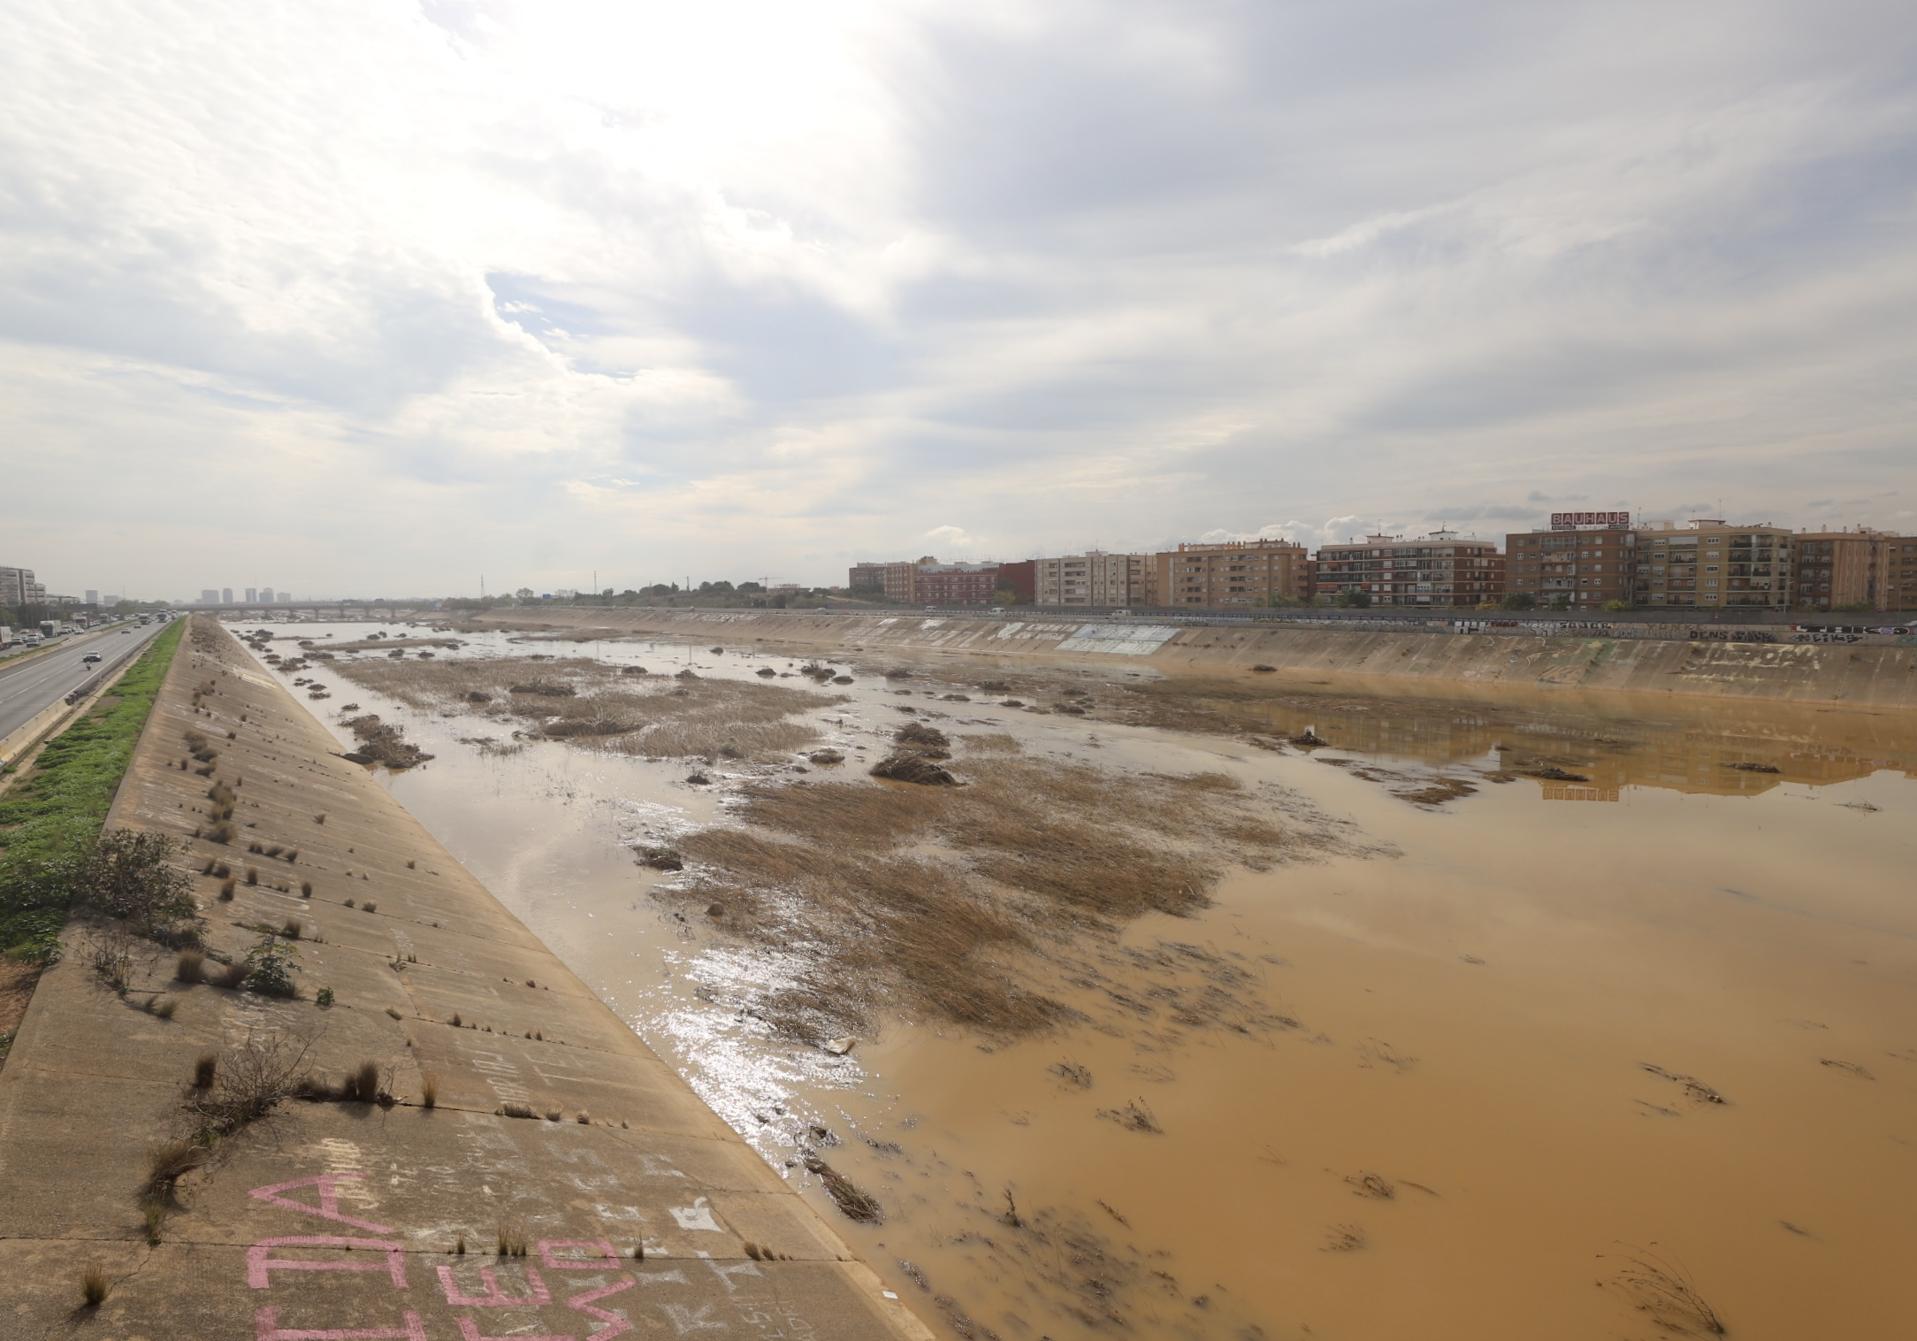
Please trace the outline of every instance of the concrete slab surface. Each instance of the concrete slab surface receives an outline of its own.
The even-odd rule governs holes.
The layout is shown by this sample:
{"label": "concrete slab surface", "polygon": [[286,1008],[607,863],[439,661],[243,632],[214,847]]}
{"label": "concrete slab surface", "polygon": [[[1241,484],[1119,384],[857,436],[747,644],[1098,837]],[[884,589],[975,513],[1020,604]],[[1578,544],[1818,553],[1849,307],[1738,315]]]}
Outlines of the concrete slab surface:
{"label": "concrete slab surface", "polygon": [[[109,821],[178,836],[204,914],[210,973],[267,941],[298,954],[296,1000],[175,979],[176,955],[150,946],[136,954],[127,994],[115,994],[89,968],[92,927],[70,925],[67,957],[43,976],[0,1080],[0,1336],[308,1341],[336,1337],[450,1341],[619,1337],[926,1338],[929,1334],[815,1212],[405,812],[215,624],[196,620],[180,650]],[[205,1131],[190,1109],[196,1061],[211,1054],[222,1077],[262,1045],[299,1053],[309,1091],[212,1144],[203,1165],[180,1178],[149,1220],[146,1189],[151,1149]],[[384,1102],[340,1101],[339,1081],[369,1062],[379,1073]],[[214,781],[234,788],[233,836],[214,843]],[[208,860],[261,876],[224,901]],[[83,1304],[82,1275],[97,1266],[109,1287],[97,1308]],[[217,753],[208,777],[187,750],[190,731]],[[245,851],[253,842],[298,850],[294,863]]]}

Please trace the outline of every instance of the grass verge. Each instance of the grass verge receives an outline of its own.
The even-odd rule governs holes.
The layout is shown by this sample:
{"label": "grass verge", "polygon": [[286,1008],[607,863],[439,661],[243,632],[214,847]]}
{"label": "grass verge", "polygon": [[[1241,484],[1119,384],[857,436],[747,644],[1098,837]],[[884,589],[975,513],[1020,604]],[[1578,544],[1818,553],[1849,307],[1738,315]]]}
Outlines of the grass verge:
{"label": "grass verge", "polygon": [[32,770],[0,798],[0,948],[12,957],[40,964],[51,963],[59,954],[59,933],[67,918],[76,875],[100,833],[119,782],[124,773],[182,635],[185,621],[177,621],[155,639],[106,698],[45,746]]}

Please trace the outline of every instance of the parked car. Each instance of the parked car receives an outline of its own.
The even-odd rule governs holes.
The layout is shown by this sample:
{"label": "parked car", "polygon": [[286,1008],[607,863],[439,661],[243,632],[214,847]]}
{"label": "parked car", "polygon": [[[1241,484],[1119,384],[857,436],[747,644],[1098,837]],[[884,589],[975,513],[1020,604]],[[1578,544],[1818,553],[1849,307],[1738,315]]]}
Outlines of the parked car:
{"label": "parked car", "polygon": [[89,652],[82,657],[83,664],[97,663],[102,660],[101,654],[94,652]]}

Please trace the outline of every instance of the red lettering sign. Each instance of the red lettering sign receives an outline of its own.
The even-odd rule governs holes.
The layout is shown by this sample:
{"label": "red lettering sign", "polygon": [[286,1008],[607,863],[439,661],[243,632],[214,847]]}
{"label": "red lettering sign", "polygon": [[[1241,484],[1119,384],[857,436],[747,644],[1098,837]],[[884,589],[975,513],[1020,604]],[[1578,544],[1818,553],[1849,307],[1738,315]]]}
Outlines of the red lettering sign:
{"label": "red lettering sign", "polygon": [[1627,527],[1632,523],[1629,511],[1578,511],[1574,512],[1555,512],[1551,514],[1551,529],[1574,529],[1580,527]]}

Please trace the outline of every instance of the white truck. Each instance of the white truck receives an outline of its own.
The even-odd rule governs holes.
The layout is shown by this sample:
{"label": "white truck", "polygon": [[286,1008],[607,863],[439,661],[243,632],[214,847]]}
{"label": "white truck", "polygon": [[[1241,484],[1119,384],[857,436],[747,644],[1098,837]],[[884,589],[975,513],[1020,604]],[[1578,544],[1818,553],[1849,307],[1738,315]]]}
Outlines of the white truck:
{"label": "white truck", "polygon": [[8,645],[12,642],[12,631],[9,626],[0,625],[0,647],[4,647]]}

